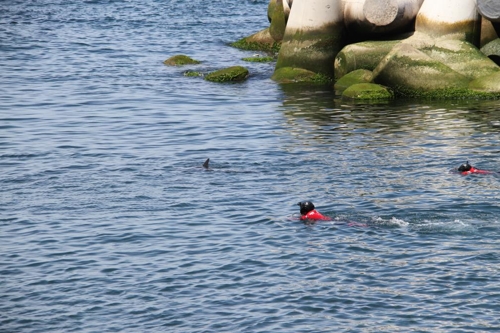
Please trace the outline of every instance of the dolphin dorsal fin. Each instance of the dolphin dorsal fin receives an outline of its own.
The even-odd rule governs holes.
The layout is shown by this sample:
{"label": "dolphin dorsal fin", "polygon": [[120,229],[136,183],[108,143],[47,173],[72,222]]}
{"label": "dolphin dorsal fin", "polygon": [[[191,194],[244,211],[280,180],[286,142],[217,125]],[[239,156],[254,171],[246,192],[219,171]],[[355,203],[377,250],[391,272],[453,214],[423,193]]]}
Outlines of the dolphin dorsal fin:
{"label": "dolphin dorsal fin", "polygon": [[209,168],[209,163],[210,159],[209,158],[203,163],[203,167],[207,169]]}

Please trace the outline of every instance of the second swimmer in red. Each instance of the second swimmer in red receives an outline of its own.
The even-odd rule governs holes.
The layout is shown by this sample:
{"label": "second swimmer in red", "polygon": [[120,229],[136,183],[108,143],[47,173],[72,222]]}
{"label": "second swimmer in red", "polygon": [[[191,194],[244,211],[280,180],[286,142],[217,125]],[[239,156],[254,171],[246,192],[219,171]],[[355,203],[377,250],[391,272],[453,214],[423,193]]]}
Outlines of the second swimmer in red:
{"label": "second swimmer in red", "polygon": [[308,201],[303,201],[305,202],[300,202],[297,204],[300,208],[301,220],[323,220],[328,221],[333,220],[329,217],[323,215],[316,210],[314,205],[312,202]]}
{"label": "second swimmer in red", "polygon": [[463,164],[458,167],[458,172],[463,175],[474,174],[491,174],[495,172],[484,170],[478,169],[470,165],[468,161],[467,162]]}

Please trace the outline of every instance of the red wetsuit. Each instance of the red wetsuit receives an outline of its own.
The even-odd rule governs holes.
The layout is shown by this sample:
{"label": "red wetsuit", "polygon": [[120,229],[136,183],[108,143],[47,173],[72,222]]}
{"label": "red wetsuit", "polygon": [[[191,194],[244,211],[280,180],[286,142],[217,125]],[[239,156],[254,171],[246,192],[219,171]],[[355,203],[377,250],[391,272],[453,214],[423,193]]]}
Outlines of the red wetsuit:
{"label": "red wetsuit", "polygon": [[317,211],[318,210],[313,209],[306,214],[301,216],[300,220],[309,220],[307,219],[316,220],[332,220],[331,218],[323,215]]}
{"label": "red wetsuit", "polygon": [[463,175],[466,175],[475,173],[476,174],[491,174],[492,172],[490,171],[477,169],[473,167],[471,167],[471,169],[467,171],[459,172]]}

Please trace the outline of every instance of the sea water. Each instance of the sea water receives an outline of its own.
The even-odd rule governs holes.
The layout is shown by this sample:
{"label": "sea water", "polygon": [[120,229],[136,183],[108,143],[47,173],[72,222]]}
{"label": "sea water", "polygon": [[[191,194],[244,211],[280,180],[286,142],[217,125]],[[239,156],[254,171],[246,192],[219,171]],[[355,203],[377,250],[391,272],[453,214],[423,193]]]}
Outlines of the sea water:
{"label": "sea water", "polygon": [[[267,1],[210,1],[14,0],[0,2],[0,187],[0,332],[457,332],[491,332],[500,330],[500,289],[500,178],[494,174],[461,176],[451,171],[467,160],[478,168],[500,171],[500,102],[467,100],[440,101],[408,100],[379,104],[356,104],[341,100],[329,87],[281,86],[270,80],[275,63],[248,63],[240,60],[256,53],[231,48],[227,44],[267,27]],[[218,84],[182,75],[187,70],[208,71],[234,65],[248,66],[251,75],[244,83]],[[312,200],[321,213],[331,216],[333,221],[312,224],[299,222],[297,201]],[[166,67],[162,61],[176,54],[187,54],[203,63],[184,67]],[[201,166],[208,157],[211,162],[208,170]]]}

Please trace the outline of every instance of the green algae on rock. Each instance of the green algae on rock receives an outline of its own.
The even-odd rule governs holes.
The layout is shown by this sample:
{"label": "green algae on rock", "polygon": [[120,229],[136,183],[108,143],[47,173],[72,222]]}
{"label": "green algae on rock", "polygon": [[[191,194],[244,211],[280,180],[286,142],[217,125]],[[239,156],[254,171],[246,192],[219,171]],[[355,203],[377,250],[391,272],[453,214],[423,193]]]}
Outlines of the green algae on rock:
{"label": "green algae on rock", "polygon": [[198,64],[201,62],[188,57],[190,56],[182,55],[176,55],[171,57],[163,62],[165,65],[172,66],[179,66],[193,64]]}
{"label": "green algae on rock", "polygon": [[213,82],[236,82],[245,80],[249,76],[249,71],[245,67],[239,66],[234,66],[227,68],[218,70],[210,73],[205,76],[205,80]]}
{"label": "green algae on rock", "polygon": [[203,77],[204,75],[203,73],[195,71],[187,71],[183,73],[184,76],[191,77]]}
{"label": "green algae on rock", "polygon": [[279,83],[303,83],[326,84],[331,84],[332,80],[330,77],[317,73],[302,68],[284,67],[276,70],[272,76],[273,80]]}
{"label": "green algae on rock", "polygon": [[465,76],[470,80],[489,75],[499,71],[500,69],[493,61],[473,45],[468,42],[459,40],[437,38],[432,47],[421,48],[420,50],[430,56],[431,58],[440,62],[447,66],[456,72]]}
{"label": "green algae on rock", "polygon": [[390,41],[368,41],[347,45],[336,55],[334,67],[335,75],[335,79],[339,79],[348,73],[358,69],[374,70],[380,62],[391,50],[399,41],[397,40],[392,40]]}
{"label": "green algae on rock", "polygon": [[260,51],[276,53],[280,51],[281,43],[274,40],[269,31],[269,27],[252,35],[242,38],[235,42],[228,44],[231,46],[240,49],[245,50]]}
{"label": "green algae on rock", "polygon": [[386,87],[377,84],[369,83],[360,83],[349,86],[342,94],[342,97],[355,100],[365,100],[363,101],[372,100],[385,100],[392,99],[394,96],[393,92]]}
{"label": "green algae on rock", "polygon": [[334,85],[334,89],[341,92],[351,86],[355,84],[362,83],[371,83],[373,79],[373,72],[365,69],[358,69],[347,74],[340,78]]}
{"label": "green algae on rock", "polygon": [[463,75],[453,70],[439,61],[435,60],[423,52],[410,45],[402,43],[396,46],[381,62],[374,71],[374,82],[391,87],[398,95],[398,90],[410,91],[421,92],[419,91],[429,92],[435,90],[450,89],[464,89],[468,87],[469,79]]}
{"label": "green algae on rock", "polygon": [[500,97],[500,72],[498,72],[493,74],[483,77],[477,79],[470,82],[469,88],[475,91],[491,93],[496,94],[497,97]]}
{"label": "green algae on rock", "polygon": [[272,62],[276,60],[276,58],[268,56],[262,57],[258,56],[254,56],[256,57],[250,57],[242,58],[243,61],[252,62],[258,62],[263,63],[268,62]]}

